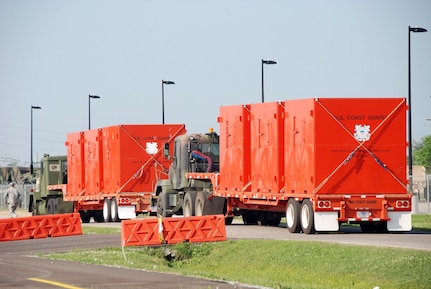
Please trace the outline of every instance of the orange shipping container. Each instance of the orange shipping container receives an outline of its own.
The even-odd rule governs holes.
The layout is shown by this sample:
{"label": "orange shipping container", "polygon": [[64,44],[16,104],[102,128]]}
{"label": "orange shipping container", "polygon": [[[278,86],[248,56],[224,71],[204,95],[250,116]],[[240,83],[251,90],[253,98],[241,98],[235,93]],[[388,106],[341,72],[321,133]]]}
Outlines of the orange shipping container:
{"label": "orange shipping container", "polygon": [[164,144],[168,142],[172,144],[175,137],[186,132],[185,125],[121,125],[102,128],[104,153],[103,156],[105,179],[104,194],[113,195],[120,192],[142,192],[151,193],[155,184],[156,176],[156,172],[166,172],[169,167],[171,160],[164,158],[163,154]]}
{"label": "orange shipping container", "polygon": [[284,144],[284,122],[283,118],[284,110],[284,102],[273,102],[269,103],[253,104],[250,106],[251,110],[250,132],[251,138],[250,142],[251,150],[251,190],[255,192],[260,192],[264,193],[268,192],[277,193],[281,191],[284,185],[284,178],[283,174],[284,168],[284,156],[283,152]]}
{"label": "orange shipping container", "polygon": [[103,162],[102,131],[101,129],[95,129],[91,130],[85,131],[84,135],[85,141],[84,148],[85,166],[86,170],[85,187],[85,195],[94,195],[102,193],[103,189],[104,171]]}
{"label": "orange shipping container", "polygon": [[346,98],[342,99],[326,98],[324,99],[310,99],[286,101],[285,114],[285,188],[287,192],[313,194],[381,194],[385,193],[396,194],[406,194],[406,159],[398,157],[405,155],[407,145],[405,140],[406,130],[405,120],[406,112],[405,98]]}
{"label": "orange shipping container", "polygon": [[84,150],[84,133],[82,132],[68,134],[66,143],[67,149],[67,157],[68,161],[67,174],[68,189],[65,193],[64,198],[74,195],[79,195],[85,188],[85,173]]}
{"label": "orange shipping container", "polygon": [[67,134],[68,168],[68,191],[64,199],[78,201],[87,200],[101,200],[113,197],[120,193],[152,193],[156,178],[167,178],[167,173],[171,160],[165,158],[163,152],[164,144],[169,142],[173,144],[174,137],[186,133],[185,124],[170,124],[166,125],[119,125],[101,128],[78,133]]}
{"label": "orange shipping container", "polygon": [[220,177],[222,181],[222,189],[226,190],[235,191],[250,190],[249,182],[251,181],[250,162],[250,105],[238,105],[236,106],[226,106],[220,108],[220,116],[218,120],[220,124]]}

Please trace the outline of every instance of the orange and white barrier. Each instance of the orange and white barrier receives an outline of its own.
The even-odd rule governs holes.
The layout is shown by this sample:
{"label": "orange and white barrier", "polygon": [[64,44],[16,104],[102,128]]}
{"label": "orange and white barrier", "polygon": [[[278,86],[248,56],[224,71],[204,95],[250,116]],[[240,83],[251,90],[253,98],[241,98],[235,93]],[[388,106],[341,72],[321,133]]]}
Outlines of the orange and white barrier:
{"label": "orange and white barrier", "polygon": [[199,216],[179,218],[156,218],[140,219],[126,220],[122,221],[122,230],[121,237],[123,246],[135,246],[150,245],[171,244],[183,242],[202,242],[225,241],[226,237],[225,219],[223,215],[210,215],[208,216]]}
{"label": "orange and white barrier", "polygon": [[82,230],[79,213],[71,213],[67,214],[43,215],[40,216],[24,217],[15,218],[0,219],[0,241],[7,241],[31,239],[53,237],[77,235],[82,235]]}

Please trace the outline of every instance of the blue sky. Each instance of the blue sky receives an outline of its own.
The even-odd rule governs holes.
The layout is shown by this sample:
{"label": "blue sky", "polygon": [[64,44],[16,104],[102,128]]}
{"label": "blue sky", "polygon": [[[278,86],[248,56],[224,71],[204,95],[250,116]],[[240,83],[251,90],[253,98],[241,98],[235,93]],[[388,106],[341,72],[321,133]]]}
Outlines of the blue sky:
{"label": "blue sky", "polygon": [[170,0],[146,1],[108,1],[104,0],[74,1],[31,1],[1,0],[0,7],[0,166],[5,160],[14,159],[28,165],[30,158],[30,141],[31,105],[41,106],[42,110],[33,110],[34,156],[40,159],[45,152],[54,155],[66,153],[65,142],[67,133],[86,130],[88,126],[88,94],[96,94],[102,97],[91,102],[91,116],[92,128],[123,124],[161,123],[161,79],[174,80],[176,85],[165,86],[165,123],[185,123],[189,132],[205,132],[211,127],[218,131],[217,118],[220,106],[261,102],[261,58],[274,59],[278,65],[265,66],[265,101],[320,97],[408,97],[408,25],[428,28],[428,33],[411,34],[413,138],[417,141],[431,133],[431,97],[431,1],[401,1],[397,0],[363,1],[328,0],[324,1],[257,1],[249,0],[227,1]]}

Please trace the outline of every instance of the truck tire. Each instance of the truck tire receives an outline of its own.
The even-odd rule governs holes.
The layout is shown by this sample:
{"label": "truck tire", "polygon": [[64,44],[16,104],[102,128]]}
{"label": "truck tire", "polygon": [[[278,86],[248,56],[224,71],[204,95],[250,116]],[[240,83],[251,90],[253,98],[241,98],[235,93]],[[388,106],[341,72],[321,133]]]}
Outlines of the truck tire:
{"label": "truck tire", "polygon": [[278,213],[270,212],[268,212],[267,217],[268,224],[269,226],[273,226],[275,227],[279,226],[281,222],[282,214]]}
{"label": "truck tire", "polygon": [[299,202],[293,199],[289,199],[286,210],[286,222],[287,228],[290,233],[298,233],[301,231],[300,216],[301,206]]}
{"label": "truck tire", "polygon": [[198,193],[197,191],[195,202],[195,216],[203,216],[203,212],[206,199],[205,193],[203,191],[199,191]]}
{"label": "truck tire", "polygon": [[163,191],[158,195],[157,202],[157,216],[160,217],[166,217],[168,216],[167,211],[168,198],[169,196],[165,193]]}
{"label": "truck tire", "polygon": [[100,223],[104,222],[103,211],[104,210],[96,210],[92,211],[93,218],[95,222]]}
{"label": "truck tire", "polygon": [[302,204],[301,209],[301,225],[302,231],[306,234],[310,234],[315,232],[314,225],[314,212],[312,204],[310,200],[306,199],[305,199]]}
{"label": "truck tire", "polygon": [[58,208],[58,199],[56,198],[49,198],[47,201],[47,214],[57,214]]}
{"label": "truck tire", "polygon": [[58,214],[59,212],[59,198],[55,198],[53,204],[54,202],[54,214]]}
{"label": "truck tire", "polygon": [[281,216],[279,213],[267,211],[261,211],[257,212],[257,222],[259,226],[277,226],[280,224],[281,220]]}
{"label": "truck tire", "polygon": [[88,212],[90,211],[82,210],[80,212],[79,210],[80,216],[82,223],[89,223],[91,218],[91,214]]}
{"label": "truck tire", "polygon": [[118,205],[115,197],[111,201],[111,216],[112,222],[119,222],[120,220],[118,216]]}
{"label": "truck tire", "polygon": [[107,197],[104,201],[103,210],[103,216],[104,222],[110,222],[112,221],[111,216],[111,199],[107,199]]}
{"label": "truck tire", "polygon": [[188,217],[196,215],[195,214],[195,208],[196,192],[187,192],[184,197],[183,204],[183,213],[184,217]]}
{"label": "truck tire", "polygon": [[46,205],[46,213],[49,214],[54,214],[52,213],[53,211],[53,199],[49,198],[48,200],[47,198]]}
{"label": "truck tire", "polygon": [[257,212],[257,224],[260,226],[268,226],[269,224],[269,213],[265,211],[261,211]]}
{"label": "truck tire", "polygon": [[243,223],[246,225],[258,225],[258,217],[256,212],[255,211],[244,210],[242,211],[242,215]]}
{"label": "truck tire", "polygon": [[233,221],[234,217],[225,217],[225,225],[231,225]]}

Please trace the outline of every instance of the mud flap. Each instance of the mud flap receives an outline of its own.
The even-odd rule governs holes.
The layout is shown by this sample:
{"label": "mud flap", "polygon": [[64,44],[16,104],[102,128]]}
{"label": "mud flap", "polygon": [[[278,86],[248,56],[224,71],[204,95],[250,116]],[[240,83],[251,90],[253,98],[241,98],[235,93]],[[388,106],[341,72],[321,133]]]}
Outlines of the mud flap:
{"label": "mud flap", "polygon": [[407,212],[388,212],[388,216],[390,219],[387,223],[387,227],[388,231],[395,231],[406,232],[411,231],[412,227],[411,220],[411,213],[406,211]]}
{"label": "mud flap", "polygon": [[338,213],[336,212],[314,212],[314,220],[315,230],[319,232],[320,231],[330,231],[334,232],[339,231]]}
{"label": "mud flap", "polygon": [[118,206],[118,216],[121,220],[126,219],[136,219],[135,206]]}
{"label": "mud flap", "polygon": [[204,204],[203,211],[203,215],[211,215],[224,214],[225,212],[225,207],[226,199],[223,197],[212,197],[210,200],[206,199]]}

